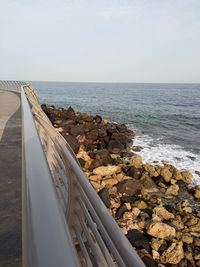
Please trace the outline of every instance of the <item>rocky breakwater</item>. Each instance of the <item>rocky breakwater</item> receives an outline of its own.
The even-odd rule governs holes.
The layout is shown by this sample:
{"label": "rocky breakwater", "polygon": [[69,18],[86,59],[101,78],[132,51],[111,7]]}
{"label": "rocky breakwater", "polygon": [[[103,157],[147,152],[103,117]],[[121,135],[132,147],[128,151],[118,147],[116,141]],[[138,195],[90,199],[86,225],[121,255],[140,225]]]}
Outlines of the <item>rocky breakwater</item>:
{"label": "rocky breakwater", "polygon": [[53,106],[41,105],[44,111],[50,119],[52,123],[68,142],[77,156],[84,172],[108,209],[122,230],[147,266],[170,266],[187,267],[200,266],[200,187],[191,185],[192,179],[192,175],[188,170],[180,171],[166,162],[161,165],[153,165],[143,162],[141,157],[132,152],[134,132],[131,131],[124,125],[109,122],[99,116],[91,116],[86,113],[75,112],[71,107],[67,109],[58,109]]}

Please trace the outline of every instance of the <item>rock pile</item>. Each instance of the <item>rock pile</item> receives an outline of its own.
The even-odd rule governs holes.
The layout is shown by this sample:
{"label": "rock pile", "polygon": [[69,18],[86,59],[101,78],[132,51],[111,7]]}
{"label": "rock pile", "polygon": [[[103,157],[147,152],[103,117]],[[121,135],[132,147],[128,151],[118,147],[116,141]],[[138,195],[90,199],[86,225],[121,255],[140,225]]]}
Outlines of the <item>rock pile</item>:
{"label": "rock pile", "polygon": [[130,131],[124,124],[118,124],[109,122],[99,116],[91,116],[86,113],[75,112],[71,107],[67,109],[58,109],[53,106],[42,105],[42,107],[54,126],[65,138],[75,152],[84,172],[106,206],[122,230],[147,266],[168,266],[187,267],[200,266],[200,186],[191,187],[192,175],[188,170],[180,171],[170,164],[154,165],[143,163],[142,158],[131,151],[133,143],[134,132]]}

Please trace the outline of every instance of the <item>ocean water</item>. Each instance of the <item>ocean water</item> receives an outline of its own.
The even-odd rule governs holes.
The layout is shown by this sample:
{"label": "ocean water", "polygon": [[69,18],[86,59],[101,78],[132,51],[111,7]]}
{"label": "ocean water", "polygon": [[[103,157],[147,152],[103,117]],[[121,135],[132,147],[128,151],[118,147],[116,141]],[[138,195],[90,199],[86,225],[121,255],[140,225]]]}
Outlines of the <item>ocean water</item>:
{"label": "ocean water", "polygon": [[126,123],[130,128],[136,132],[136,137],[134,140],[134,145],[139,145],[145,148],[139,153],[143,158],[145,162],[152,162],[165,160],[181,169],[190,169],[193,173],[195,178],[194,181],[200,184],[200,176],[194,172],[200,170],[200,84],[150,84],[88,83],[47,82],[31,82],[38,92],[41,103],[46,103],[53,104],[60,107],[66,107],[71,106],[77,111],[87,112],[94,115],[98,114],[110,120],[122,123]]}

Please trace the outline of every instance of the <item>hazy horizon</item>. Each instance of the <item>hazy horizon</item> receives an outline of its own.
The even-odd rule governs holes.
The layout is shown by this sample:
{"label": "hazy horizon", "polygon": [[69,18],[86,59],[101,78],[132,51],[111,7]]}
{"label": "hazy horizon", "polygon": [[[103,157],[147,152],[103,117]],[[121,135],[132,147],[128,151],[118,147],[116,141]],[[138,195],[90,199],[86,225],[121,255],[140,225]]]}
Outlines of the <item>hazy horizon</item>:
{"label": "hazy horizon", "polygon": [[33,82],[46,83],[50,82],[51,83],[100,83],[105,84],[109,83],[114,84],[200,84],[200,82],[190,82],[186,83],[180,82],[119,82],[121,81],[116,82],[112,81],[113,82],[95,81],[61,81],[45,80],[47,81],[41,80],[36,80],[28,81],[27,79],[27,82]]}
{"label": "hazy horizon", "polygon": [[1,36],[0,49],[1,53],[0,74],[0,79],[7,80],[48,81],[65,82],[142,83],[200,83],[200,0],[194,0],[84,0],[32,0],[28,1],[24,0],[2,0],[0,4],[0,32]]}

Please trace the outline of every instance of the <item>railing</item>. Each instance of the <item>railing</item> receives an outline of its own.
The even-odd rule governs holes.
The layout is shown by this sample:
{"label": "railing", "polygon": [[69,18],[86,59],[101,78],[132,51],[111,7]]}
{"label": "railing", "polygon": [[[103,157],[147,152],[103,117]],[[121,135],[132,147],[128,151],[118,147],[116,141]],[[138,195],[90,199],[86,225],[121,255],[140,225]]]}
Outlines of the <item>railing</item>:
{"label": "railing", "polygon": [[24,251],[24,266],[59,266],[78,266],[79,262],[83,266],[98,266],[143,267],[145,266],[110,214],[82,171],[76,158],[66,141],[55,129],[41,108],[37,97],[34,90],[29,86],[22,86],[23,132],[24,155],[23,202],[23,221],[25,226],[23,235],[24,237],[23,247]]}
{"label": "railing", "polygon": [[0,79],[0,90],[7,90],[16,92],[20,92],[21,90],[21,86],[26,84],[25,82],[17,81],[9,81],[3,80],[1,81]]}
{"label": "railing", "polygon": [[52,181],[48,165],[40,141],[30,107],[24,92],[23,88],[21,93],[23,126],[23,163],[22,192],[22,221],[23,225],[22,229],[23,233],[23,267],[49,267],[80,266],[74,247],[73,247],[68,225],[67,224],[63,213],[60,207],[54,185]]}

